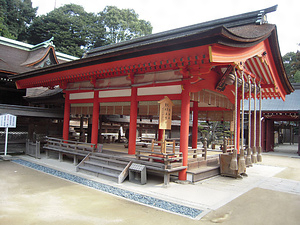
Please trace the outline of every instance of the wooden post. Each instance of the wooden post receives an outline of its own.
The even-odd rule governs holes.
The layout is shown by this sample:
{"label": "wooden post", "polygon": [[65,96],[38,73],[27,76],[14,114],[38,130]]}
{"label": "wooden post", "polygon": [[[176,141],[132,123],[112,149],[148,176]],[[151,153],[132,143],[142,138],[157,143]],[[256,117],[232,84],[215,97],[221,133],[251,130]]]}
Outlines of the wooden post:
{"label": "wooden post", "polygon": [[205,156],[204,154],[204,160],[208,159],[207,158],[207,139],[205,138],[203,142],[204,152]]}
{"label": "wooden post", "polygon": [[222,149],[223,153],[227,153],[227,141],[228,143],[227,137],[224,136],[223,145],[223,151]]}
{"label": "wooden post", "polygon": [[129,134],[128,153],[129,154],[134,155],[136,150],[136,138],[137,120],[138,103],[137,98],[137,87],[132,87],[131,92],[131,100],[130,113],[130,117]]}
{"label": "wooden post", "polygon": [[165,131],[163,128],[161,143],[162,141],[161,147],[161,151],[162,153],[166,153],[166,148],[165,135]]}
{"label": "wooden post", "polygon": [[[190,89],[190,84],[189,82],[185,82],[183,86],[183,88],[181,96],[182,100],[181,101],[181,120],[180,139],[180,150],[182,153],[183,158],[182,163],[183,161],[183,166],[187,166],[188,160],[188,146],[189,128],[189,124],[190,104],[190,97],[189,93]],[[186,173],[187,169],[185,169],[179,172],[179,180],[186,180]]]}
{"label": "wooden post", "polygon": [[70,106],[69,97],[69,93],[65,93],[65,99],[64,114],[63,131],[63,138],[64,140],[68,140],[69,138],[69,129],[70,113]]}

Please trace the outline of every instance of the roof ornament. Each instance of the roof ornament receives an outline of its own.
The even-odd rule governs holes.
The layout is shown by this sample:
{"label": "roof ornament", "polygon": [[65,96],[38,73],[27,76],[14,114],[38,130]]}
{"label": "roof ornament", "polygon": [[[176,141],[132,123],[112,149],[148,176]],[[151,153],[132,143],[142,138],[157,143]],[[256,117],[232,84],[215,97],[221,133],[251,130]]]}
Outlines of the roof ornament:
{"label": "roof ornament", "polygon": [[54,37],[51,37],[50,39],[38,44],[33,46],[32,48],[31,46],[31,50],[36,50],[42,48],[48,48],[46,47],[51,46],[55,47],[55,45],[53,43]]}
{"label": "roof ornament", "polygon": [[264,10],[262,10],[258,13],[256,23],[258,25],[262,25],[268,23],[267,18],[267,16]]}

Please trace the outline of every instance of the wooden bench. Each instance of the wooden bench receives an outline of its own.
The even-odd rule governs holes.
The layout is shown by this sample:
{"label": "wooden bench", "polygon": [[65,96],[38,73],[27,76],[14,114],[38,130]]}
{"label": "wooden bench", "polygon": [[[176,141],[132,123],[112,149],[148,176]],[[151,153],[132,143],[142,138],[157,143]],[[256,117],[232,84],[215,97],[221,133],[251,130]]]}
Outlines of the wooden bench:
{"label": "wooden bench", "polygon": [[73,156],[75,166],[78,162],[78,157],[83,157],[83,158],[91,152],[101,152],[102,150],[102,145],[98,144],[98,147],[94,144],[75,141],[66,140],[55,138],[50,137],[46,137],[46,144],[42,147],[45,149],[46,153],[46,157],[49,158],[49,151],[53,151],[58,153],[59,157],[59,161],[63,161],[63,155],[69,155]]}
{"label": "wooden bench", "polygon": [[158,173],[162,173],[164,177],[164,184],[165,186],[169,185],[170,179],[170,174],[181,171],[182,170],[187,168],[187,166],[182,166],[182,154],[181,152],[173,153],[174,152],[168,153],[163,153],[156,151],[151,151],[147,150],[137,149],[136,152],[136,162],[142,161],[140,163],[146,166],[148,172],[148,170]]}

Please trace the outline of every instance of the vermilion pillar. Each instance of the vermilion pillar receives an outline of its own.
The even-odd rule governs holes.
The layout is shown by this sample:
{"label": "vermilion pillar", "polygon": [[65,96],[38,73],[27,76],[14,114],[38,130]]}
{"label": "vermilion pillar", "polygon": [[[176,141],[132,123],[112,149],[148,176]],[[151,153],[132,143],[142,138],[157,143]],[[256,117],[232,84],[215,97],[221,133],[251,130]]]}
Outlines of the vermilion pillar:
{"label": "vermilion pillar", "polygon": [[70,113],[70,106],[69,93],[65,93],[65,98],[64,115],[63,132],[63,138],[64,140],[68,140],[69,138],[69,129]]}
{"label": "vermilion pillar", "polygon": [[[187,166],[188,160],[188,150],[189,124],[190,104],[190,94],[189,96],[190,88],[190,83],[186,80],[184,84],[183,83],[183,88],[181,96],[181,118],[180,139],[180,151],[182,152],[183,160],[183,166]],[[179,180],[186,180],[186,170],[188,169],[185,169],[179,172]]]}
{"label": "vermilion pillar", "polygon": [[193,122],[192,139],[192,148],[197,148],[198,134],[198,103],[199,102],[195,101],[193,103]]}
{"label": "vermilion pillar", "polygon": [[[163,139],[163,135],[164,133],[162,129],[159,129],[158,132],[158,141],[161,141]],[[160,146],[161,146],[161,144],[157,144]]]}
{"label": "vermilion pillar", "polygon": [[128,153],[129,154],[135,154],[136,148],[136,137],[137,119],[138,104],[137,97],[137,89],[136,87],[132,87],[131,92],[131,100],[130,113],[130,117],[129,134]]}
{"label": "vermilion pillar", "polygon": [[98,101],[99,91],[95,91],[94,94],[93,110],[92,127],[91,143],[97,145],[98,141],[98,137],[99,121],[99,103]]}

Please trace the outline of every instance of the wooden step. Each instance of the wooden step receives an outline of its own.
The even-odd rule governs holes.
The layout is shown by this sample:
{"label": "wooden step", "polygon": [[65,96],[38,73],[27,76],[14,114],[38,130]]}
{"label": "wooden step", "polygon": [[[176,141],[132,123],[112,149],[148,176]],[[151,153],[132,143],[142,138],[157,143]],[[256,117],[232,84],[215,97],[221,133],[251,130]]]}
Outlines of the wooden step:
{"label": "wooden step", "polygon": [[117,178],[118,182],[119,183],[123,182],[126,177],[127,177],[128,173],[128,169],[131,163],[131,162],[120,161],[115,159],[110,158],[105,155],[102,157],[99,155],[96,156],[92,154],[90,154],[77,166],[76,170],[80,172],[84,172],[98,176],[99,174],[108,176],[113,178]]}
{"label": "wooden step", "polygon": [[195,169],[187,170],[187,180],[188,180],[194,183],[195,182],[199,181],[215,176],[220,175],[220,166],[205,166]]}
{"label": "wooden step", "polygon": [[115,173],[113,173],[106,171],[101,170],[93,168],[86,167],[82,166],[81,165],[78,169],[80,170],[78,171],[85,171],[90,172],[95,175],[98,176],[99,174],[104,175],[115,178],[118,178],[119,174]]}
{"label": "wooden step", "polygon": [[207,161],[202,159],[198,159],[200,160],[196,160],[190,161],[189,159],[188,164],[188,170],[197,169],[200,167],[207,166]]}
{"label": "wooden step", "polygon": [[116,160],[120,161],[129,162],[133,157],[133,156],[131,157],[126,154],[123,155],[111,153],[112,154],[108,153],[104,153],[102,152],[100,153],[93,153],[92,156],[103,158],[115,159]]}
{"label": "wooden step", "polygon": [[125,166],[129,163],[125,161],[122,161],[110,158],[105,158],[97,156],[90,156],[90,160],[89,161],[98,163],[102,163],[102,165],[105,161],[105,163],[113,165],[113,164]]}
{"label": "wooden step", "polygon": [[122,166],[118,166],[102,163],[95,162],[91,161],[85,161],[84,163],[84,167],[95,168],[95,169],[99,168],[100,169],[104,169],[104,168],[112,170],[119,171],[121,172],[127,164],[124,167],[123,163]]}
{"label": "wooden step", "polygon": [[209,166],[216,166],[220,164],[219,159],[219,155],[218,157],[212,156],[210,157],[208,157],[206,161],[207,161],[206,165]]}

